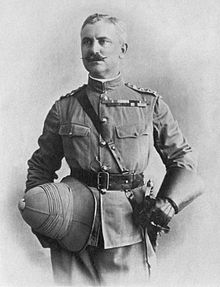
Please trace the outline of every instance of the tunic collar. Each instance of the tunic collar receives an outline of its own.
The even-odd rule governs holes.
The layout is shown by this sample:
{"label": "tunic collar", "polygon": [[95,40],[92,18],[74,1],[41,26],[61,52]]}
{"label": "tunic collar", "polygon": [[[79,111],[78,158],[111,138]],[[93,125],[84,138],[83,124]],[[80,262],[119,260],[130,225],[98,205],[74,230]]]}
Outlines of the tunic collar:
{"label": "tunic collar", "polygon": [[107,92],[107,91],[115,89],[117,87],[122,85],[123,83],[123,81],[120,73],[117,77],[110,79],[97,79],[90,76],[89,75],[88,81],[88,85],[91,89],[97,91],[95,92],[103,93]]}

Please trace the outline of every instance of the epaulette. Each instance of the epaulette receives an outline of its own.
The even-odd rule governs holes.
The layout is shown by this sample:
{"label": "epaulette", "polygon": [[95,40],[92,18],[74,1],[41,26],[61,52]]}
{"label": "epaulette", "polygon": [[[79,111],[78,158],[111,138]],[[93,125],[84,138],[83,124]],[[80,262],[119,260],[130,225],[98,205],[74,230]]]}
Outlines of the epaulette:
{"label": "epaulette", "polygon": [[155,96],[158,97],[159,95],[156,91],[146,88],[137,87],[137,86],[132,84],[128,82],[129,83],[125,83],[126,86],[138,92],[143,93],[150,94]]}
{"label": "epaulette", "polygon": [[77,92],[81,90],[85,85],[82,85],[82,86],[78,88],[73,90],[65,95],[60,97],[60,100],[66,98],[71,97],[69,96],[74,96]]}

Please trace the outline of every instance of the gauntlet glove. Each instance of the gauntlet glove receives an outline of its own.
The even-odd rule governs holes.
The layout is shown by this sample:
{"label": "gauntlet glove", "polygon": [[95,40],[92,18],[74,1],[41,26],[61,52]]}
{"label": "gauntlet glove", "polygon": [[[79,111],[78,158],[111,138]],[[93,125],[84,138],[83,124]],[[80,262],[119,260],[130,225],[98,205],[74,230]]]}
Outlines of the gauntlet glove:
{"label": "gauntlet glove", "polygon": [[133,210],[133,219],[135,224],[140,227],[147,230],[148,235],[154,249],[156,248],[157,235],[162,231],[166,233],[169,232],[169,228],[167,225],[175,213],[175,209],[170,202],[169,199],[155,198],[151,195],[144,196],[147,188],[148,187],[144,186],[133,190],[134,198],[128,198],[132,206]]}
{"label": "gauntlet glove", "polygon": [[146,196],[143,201],[144,202],[139,203],[135,202],[137,204],[133,205],[133,215],[134,223],[138,226],[145,228],[145,227],[149,228],[149,225],[156,227],[157,231],[158,232],[162,231],[167,232],[169,231],[169,227],[167,225],[175,214],[175,210],[171,204],[168,200],[169,199],[164,199],[158,198],[156,199],[149,196]]}
{"label": "gauntlet glove", "polygon": [[151,209],[150,220],[151,224],[155,225],[159,227],[166,228],[168,224],[174,215],[175,214],[175,210],[174,208],[168,200],[169,199],[165,199],[157,198],[155,202],[155,206]]}

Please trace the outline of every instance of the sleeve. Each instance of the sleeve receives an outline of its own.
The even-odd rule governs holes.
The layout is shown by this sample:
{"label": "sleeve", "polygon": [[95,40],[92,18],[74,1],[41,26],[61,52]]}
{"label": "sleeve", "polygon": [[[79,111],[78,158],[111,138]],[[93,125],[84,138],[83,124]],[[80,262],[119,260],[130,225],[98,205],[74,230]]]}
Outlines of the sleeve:
{"label": "sleeve", "polygon": [[154,109],[154,116],[153,120],[154,128],[154,145],[162,160],[165,165],[167,170],[174,167],[185,168],[189,170],[197,170],[197,157],[195,153],[180,130],[177,122],[174,118],[168,106],[162,99],[158,98],[155,104]]}
{"label": "sleeve", "polygon": [[26,191],[31,188],[35,187],[35,186],[49,182],[53,182],[53,180],[58,177],[55,172],[61,167],[61,162],[64,155],[62,141],[61,137],[58,132],[59,130],[60,122],[59,109],[58,102],[56,102],[51,109],[48,114],[45,120],[44,125],[43,132],[38,141],[39,149],[34,152],[32,156],[28,162],[28,172],[26,184]]}
{"label": "sleeve", "polygon": [[153,120],[154,128],[154,145],[166,167],[166,173],[161,186],[157,195],[157,197],[167,199],[173,205],[176,214],[185,207],[201,194],[202,194],[204,188],[202,180],[197,173],[197,157],[180,130],[177,121],[173,117],[169,108],[165,102],[158,97],[154,107],[154,116]]}

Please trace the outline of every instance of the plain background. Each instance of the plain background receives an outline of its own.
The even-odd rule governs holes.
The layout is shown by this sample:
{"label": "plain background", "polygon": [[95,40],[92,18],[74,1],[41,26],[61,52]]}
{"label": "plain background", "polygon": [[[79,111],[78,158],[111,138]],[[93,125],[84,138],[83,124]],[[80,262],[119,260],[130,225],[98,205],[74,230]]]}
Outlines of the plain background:
{"label": "plain background", "polygon": [[0,286],[44,286],[52,284],[49,251],[42,249],[36,238],[32,235],[29,228],[22,220],[17,207],[18,200],[22,197],[25,185],[27,161],[37,146],[37,140],[42,130],[44,118],[55,100],[87,81],[87,74],[81,63],[79,31],[82,23],[87,16],[96,12],[113,14],[125,20],[128,24],[129,38],[129,50],[122,69],[126,80],[139,86],[157,90],[168,104],[187,138],[199,153],[199,171],[206,183],[206,194],[197,200],[174,219],[171,224],[171,232],[159,239],[158,256],[159,268],[157,286],[220,286],[220,230],[219,185],[220,153],[219,149],[220,135],[219,128],[220,117],[219,78],[220,74],[219,11],[220,5],[218,0],[140,0],[136,1],[128,0],[113,1],[99,0],[90,1],[68,0],[25,0],[15,1],[0,0],[0,48],[1,144],[0,241]]}

